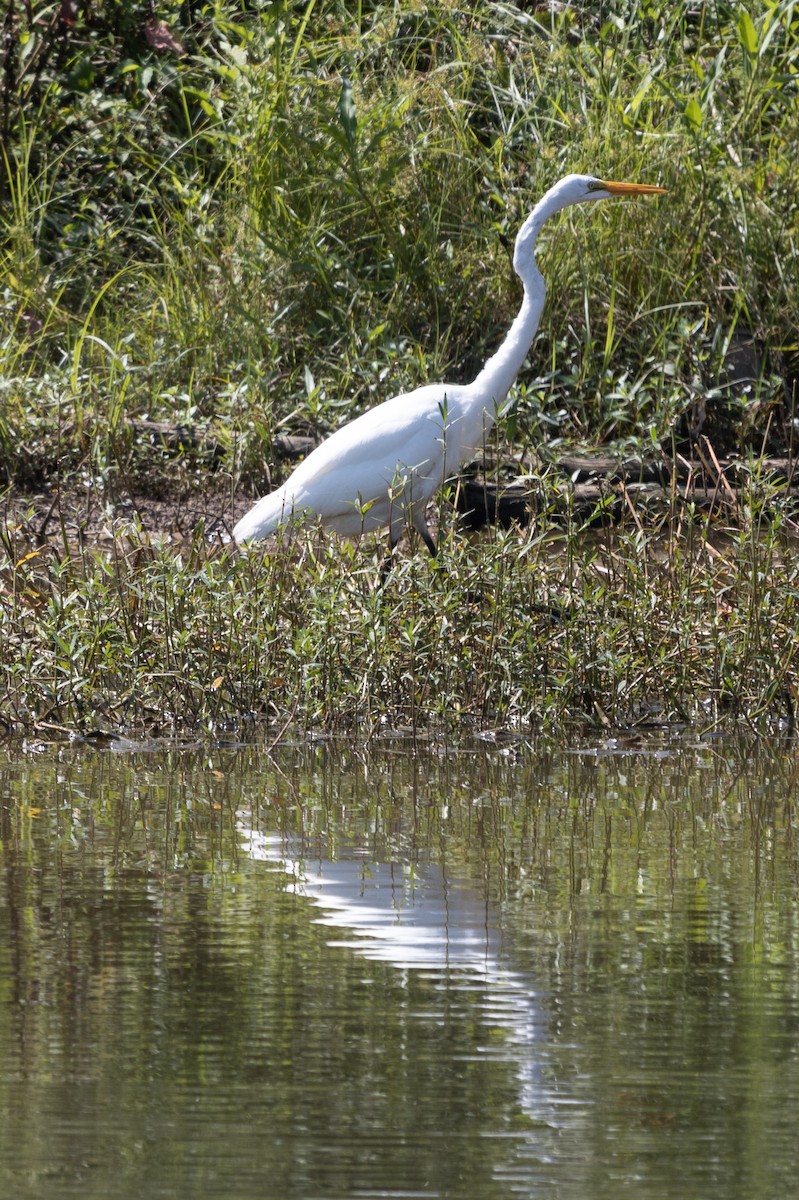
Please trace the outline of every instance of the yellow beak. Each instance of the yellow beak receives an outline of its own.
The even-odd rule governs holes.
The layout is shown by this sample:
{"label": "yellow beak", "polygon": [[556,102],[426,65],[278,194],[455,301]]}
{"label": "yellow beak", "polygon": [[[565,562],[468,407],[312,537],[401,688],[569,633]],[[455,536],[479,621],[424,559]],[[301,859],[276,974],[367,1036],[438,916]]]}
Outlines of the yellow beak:
{"label": "yellow beak", "polygon": [[613,195],[624,196],[658,194],[666,193],[667,189],[653,185],[635,183],[607,181],[603,180],[602,187]]}

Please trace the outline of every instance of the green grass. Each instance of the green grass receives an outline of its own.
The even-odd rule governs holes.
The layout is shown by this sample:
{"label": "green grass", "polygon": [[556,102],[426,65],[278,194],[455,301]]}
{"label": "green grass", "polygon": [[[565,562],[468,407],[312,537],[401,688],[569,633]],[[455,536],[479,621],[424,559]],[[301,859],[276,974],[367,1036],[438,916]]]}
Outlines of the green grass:
{"label": "green grass", "polygon": [[306,534],[283,549],[245,554],[208,545],[201,528],[180,553],[120,524],[109,551],[50,543],[38,549],[23,525],[6,530],[2,563],[0,718],[7,730],[113,730],[164,736],[187,732],[215,737],[339,734],[363,738],[394,732],[449,736],[476,729],[519,733],[686,722],[709,727],[742,720],[753,728],[793,727],[796,695],[799,564],[795,552],[795,527],[780,510],[780,501],[753,487],[745,511],[730,528],[679,503],[678,497],[659,530],[647,532],[635,520],[594,532],[551,513],[527,531],[496,531],[468,539],[446,532],[439,562],[411,554],[398,560],[382,588],[376,585],[381,551],[369,537],[359,544]]}
{"label": "green grass", "polygon": [[[99,457],[112,474],[133,452],[123,421],[130,414],[215,420],[229,431],[231,450],[224,469],[258,487],[271,436],[279,427],[326,432],[357,410],[432,377],[468,379],[496,346],[519,300],[508,252],[519,223],[543,190],[569,169],[660,181],[670,194],[656,204],[606,205],[601,213],[572,212],[548,228],[540,250],[550,298],[518,406],[518,423],[557,441],[664,438],[701,399],[719,410],[726,442],[762,436],[769,413],[773,440],[790,401],[775,380],[790,380],[795,346],[796,161],[799,40],[792,4],[778,3],[750,17],[743,5],[622,4],[530,16],[509,5],[428,5],[407,13],[375,4],[350,15],[338,4],[310,3],[306,9],[257,4],[245,19],[230,4],[184,30],[176,4],[171,26],[191,52],[182,58],[148,50],[127,7],[110,6],[88,42],[74,33],[60,71],[22,82],[6,142],[1,250],[5,415],[0,435],[8,477],[52,474],[55,417],[78,435],[56,455],[69,463]],[[744,327],[764,348],[764,376],[756,389],[729,399],[718,388],[726,345]],[[351,108],[342,109],[344,72],[351,83]],[[121,435],[108,446],[108,424]]]}
{"label": "green grass", "polygon": [[[568,445],[686,451],[692,433],[708,434],[718,453],[793,452],[796,377],[799,114],[799,19],[791,3],[569,5],[557,13],[502,4],[359,5],[193,5],[194,25],[181,24],[189,5],[158,6],[186,55],[151,49],[142,34],[147,4],[83,5],[71,31],[48,27],[50,8],[33,3],[34,25],[19,13],[2,93],[0,189],[0,472],[18,515],[25,493],[102,495],[111,521],[130,493],[256,495],[278,475],[271,444],[277,432],[324,434],[366,407],[433,378],[469,379],[498,344],[520,300],[509,257],[516,229],[541,192],[569,170],[663,183],[670,192],[656,202],[571,211],[546,228],[539,255],[550,294],[530,363],[513,392],[505,434],[546,460]],[[484,727],[664,719],[793,719],[795,571],[785,499],[753,479],[751,511],[740,511],[723,538],[673,505],[663,529],[621,528],[611,543],[571,527],[550,546],[554,515],[545,496],[534,533],[493,534],[447,546],[439,568],[413,557],[398,564],[385,590],[375,591],[374,549],[307,540],[291,556],[208,554],[201,529],[182,556],[121,525],[112,551],[36,540],[34,524],[15,516],[6,523],[0,607],[5,639],[0,715],[11,729],[101,722],[161,728],[240,726],[248,712],[278,732],[285,724],[329,731],[476,723]],[[214,433],[216,452],[186,448],[173,460],[134,432],[133,417],[199,424]],[[746,389],[725,387],[729,347],[741,333],[756,340],[760,378]]]}

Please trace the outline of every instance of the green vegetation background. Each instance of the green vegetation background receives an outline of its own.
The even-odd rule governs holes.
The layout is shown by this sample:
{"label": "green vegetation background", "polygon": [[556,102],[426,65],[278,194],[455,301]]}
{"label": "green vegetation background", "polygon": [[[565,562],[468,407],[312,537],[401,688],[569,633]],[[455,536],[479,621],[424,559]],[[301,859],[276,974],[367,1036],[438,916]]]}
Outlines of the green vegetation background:
{"label": "green vegetation background", "polygon": [[[498,343],[520,299],[509,256],[517,227],[536,199],[560,175],[575,170],[666,185],[667,198],[570,212],[548,226],[539,252],[550,296],[529,369],[515,388],[503,435],[543,460],[568,443],[678,449],[699,432],[721,453],[792,453],[795,424],[799,122],[799,20],[794,3],[513,5],[285,3],[6,3],[0,103],[0,372],[0,477],[15,495],[82,486],[114,512],[129,492],[258,494],[274,476],[273,438],[284,431],[321,435],[363,408],[437,376],[466,381]],[[394,594],[374,595],[372,566],[347,546],[306,545],[302,560],[209,558],[201,537],[181,558],[128,535],[112,554],[40,543],[17,517],[5,526],[2,604],[6,633],[0,713],[8,727],[142,723],[169,729],[253,714],[329,728],[400,720],[410,726],[463,713],[484,725],[576,718],[613,723],[658,714],[793,712],[795,587],[784,544],[789,517],[744,496],[728,554],[670,524],[666,570],[636,525],[611,546],[568,540],[555,566],[541,536],[496,535],[453,556],[447,583],[413,560],[397,568]],[[213,439],[174,458],[141,433],[141,418],[203,426]],[[737,347],[753,342],[756,379],[745,388],[728,387]],[[546,607],[556,601],[572,614],[553,628]]]}
{"label": "green vegetation background", "polygon": [[[277,430],[324,432],[362,408],[434,377],[468,380],[501,338],[520,296],[508,257],[516,229],[540,193],[569,170],[667,185],[668,201],[569,214],[544,235],[541,258],[549,284],[549,307],[515,408],[518,435],[534,440],[666,439],[703,408],[726,445],[784,441],[796,365],[799,120],[799,19],[793,5],[616,3],[552,6],[501,4],[161,4],[87,3],[7,5],[13,36],[4,62],[2,200],[3,475],[24,483],[79,465],[108,486],[133,463],[129,416],[210,422],[225,445],[224,471],[257,489],[271,463],[269,439]],[[732,397],[720,389],[724,359],[736,331],[754,335],[764,352],[761,385]]]}

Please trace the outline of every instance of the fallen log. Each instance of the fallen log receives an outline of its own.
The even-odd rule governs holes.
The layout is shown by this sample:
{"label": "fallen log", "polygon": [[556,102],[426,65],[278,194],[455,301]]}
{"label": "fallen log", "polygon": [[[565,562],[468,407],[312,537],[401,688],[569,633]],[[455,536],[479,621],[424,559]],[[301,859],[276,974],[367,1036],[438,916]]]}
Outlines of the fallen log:
{"label": "fallen log", "polygon": [[683,515],[691,509],[705,512],[714,510],[734,516],[736,509],[746,501],[752,485],[773,491],[774,497],[788,495],[799,501],[799,463],[794,459],[762,459],[753,464],[742,460],[663,460],[620,459],[607,456],[581,457],[566,455],[553,462],[549,470],[563,477],[561,484],[545,488],[532,476],[504,481],[475,475],[455,480],[455,506],[467,528],[476,530],[489,523],[506,528],[515,523],[525,525],[539,513],[570,515],[588,523],[614,523],[626,513],[655,518],[675,508]]}
{"label": "fallen log", "polygon": [[[540,511],[569,513],[590,522],[614,522],[625,512],[660,515],[671,505],[734,512],[744,490],[754,483],[775,489],[775,494],[797,495],[799,488],[799,458],[717,459],[707,439],[699,439],[695,459],[660,457],[564,454],[549,463],[528,463],[528,472],[518,479],[508,474],[508,466],[481,475],[478,464],[467,466],[453,482],[456,508],[468,528],[477,529],[486,524],[525,524]],[[129,426],[138,437],[146,438],[168,452],[202,451],[214,458],[221,457],[223,447],[210,428],[186,423],[132,419]],[[273,438],[272,448],[276,461],[298,461],[318,444],[313,437],[280,433]],[[555,475],[556,487],[542,487],[541,478]]]}

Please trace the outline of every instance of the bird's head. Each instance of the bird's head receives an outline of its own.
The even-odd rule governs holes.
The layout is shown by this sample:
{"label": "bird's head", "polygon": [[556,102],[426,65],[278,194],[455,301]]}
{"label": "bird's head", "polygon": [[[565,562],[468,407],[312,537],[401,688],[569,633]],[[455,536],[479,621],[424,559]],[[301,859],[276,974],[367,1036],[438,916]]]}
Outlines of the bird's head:
{"label": "bird's head", "polygon": [[519,231],[514,250],[514,268],[523,280],[531,272],[536,273],[532,262],[536,240],[543,224],[549,217],[572,205],[611,198],[665,193],[665,188],[653,185],[610,181],[587,175],[571,174],[562,178],[545,193]]}
{"label": "bird's head", "polygon": [[615,197],[627,197],[665,193],[666,189],[655,185],[610,181],[587,175],[573,174],[566,176],[558,182],[549,194],[553,199],[552,211],[557,211],[570,205]]}

